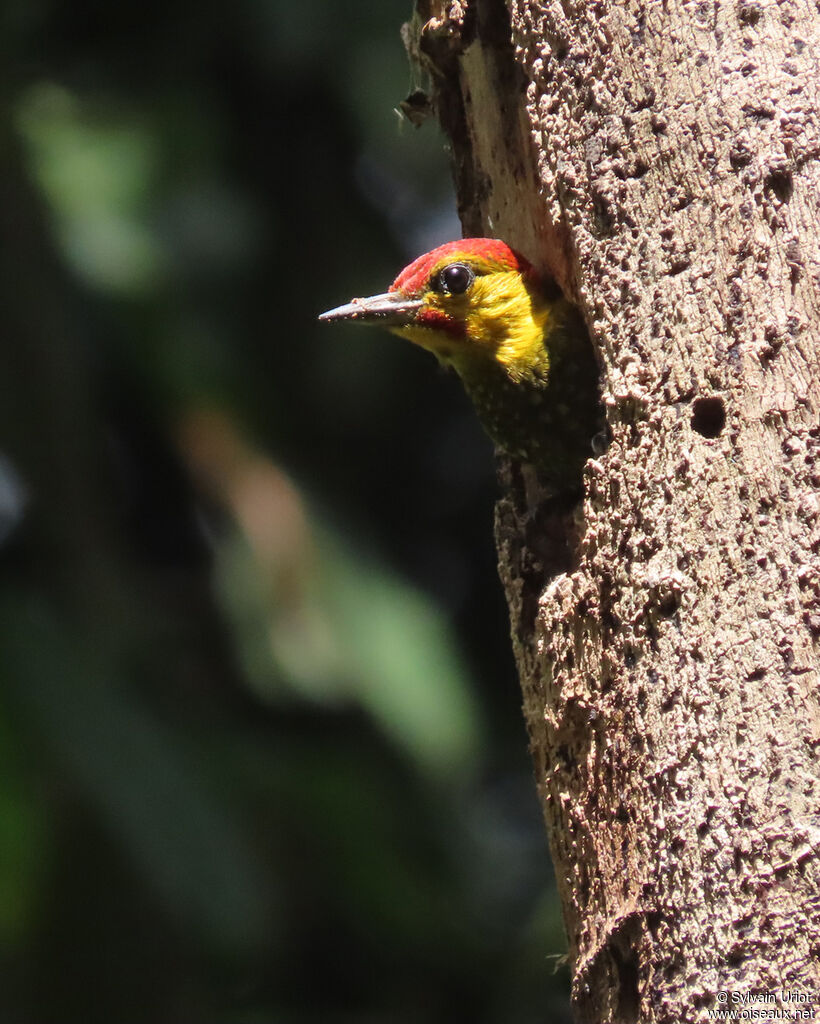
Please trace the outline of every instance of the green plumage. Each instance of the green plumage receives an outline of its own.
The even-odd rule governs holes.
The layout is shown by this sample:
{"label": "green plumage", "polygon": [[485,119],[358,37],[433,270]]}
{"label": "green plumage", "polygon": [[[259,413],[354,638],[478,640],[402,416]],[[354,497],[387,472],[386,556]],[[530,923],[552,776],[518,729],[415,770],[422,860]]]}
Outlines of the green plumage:
{"label": "green plumage", "polygon": [[540,353],[517,380],[511,377],[508,367],[495,360],[467,360],[455,366],[486,431],[499,447],[512,456],[534,464],[546,482],[559,491],[579,489],[583,464],[592,454],[592,438],[602,427],[598,391],[598,369],[585,325],[577,309],[562,298],[553,309],[553,319]]}

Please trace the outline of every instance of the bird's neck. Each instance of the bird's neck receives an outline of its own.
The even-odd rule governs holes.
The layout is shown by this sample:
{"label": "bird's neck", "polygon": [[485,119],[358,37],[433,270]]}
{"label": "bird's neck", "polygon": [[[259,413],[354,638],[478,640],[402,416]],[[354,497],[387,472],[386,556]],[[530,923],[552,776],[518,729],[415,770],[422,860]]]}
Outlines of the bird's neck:
{"label": "bird's neck", "polygon": [[496,362],[479,363],[475,361],[455,363],[455,367],[485,429],[498,446],[518,458],[529,459],[533,444],[542,433],[541,418],[546,406],[549,391],[547,358],[543,363],[543,372],[539,373],[538,366],[514,367],[514,376],[509,367]]}
{"label": "bird's neck", "polygon": [[580,486],[582,464],[590,455],[590,444],[598,414],[597,370],[589,341],[578,313],[569,303],[559,302],[530,323],[534,329],[529,334],[523,329],[509,346],[507,359],[457,360],[454,364],[485,428],[497,445],[513,456],[538,465],[559,488]]}

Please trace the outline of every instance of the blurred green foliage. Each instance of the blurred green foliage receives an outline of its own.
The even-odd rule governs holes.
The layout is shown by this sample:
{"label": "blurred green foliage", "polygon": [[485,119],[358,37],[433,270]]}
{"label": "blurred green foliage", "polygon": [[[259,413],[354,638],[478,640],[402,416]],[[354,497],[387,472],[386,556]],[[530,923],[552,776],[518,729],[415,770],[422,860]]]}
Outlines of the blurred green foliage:
{"label": "blurred green foliage", "polygon": [[2,236],[0,382],[0,1019],[21,1024],[372,1022],[503,1024],[567,1020],[566,976],[552,970],[564,943],[530,768],[492,543],[493,457],[459,388],[424,355],[379,332],[318,326],[315,314],[354,295],[382,289],[409,258],[457,233],[444,143],[431,124],[416,132],[393,109],[416,84],[398,38],[406,1],[244,0],[235,5],[8,2],[0,15],[3,86],[0,108],[0,221]]}

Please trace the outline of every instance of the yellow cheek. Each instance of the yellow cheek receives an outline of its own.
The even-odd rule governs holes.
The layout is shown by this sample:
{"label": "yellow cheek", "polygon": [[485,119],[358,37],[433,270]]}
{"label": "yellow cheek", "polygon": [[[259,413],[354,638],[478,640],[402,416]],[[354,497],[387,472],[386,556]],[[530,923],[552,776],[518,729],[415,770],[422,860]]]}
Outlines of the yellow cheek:
{"label": "yellow cheek", "polygon": [[483,346],[491,350],[496,359],[507,365],[513,364],[521,359],[531,360],[533,350],[541,346],[547,312],[543,305],[535,305],[531,296],[516,273],[501,273],[477,279],[470,292],[471,308],[467,316],[468,335],[479,340]]}

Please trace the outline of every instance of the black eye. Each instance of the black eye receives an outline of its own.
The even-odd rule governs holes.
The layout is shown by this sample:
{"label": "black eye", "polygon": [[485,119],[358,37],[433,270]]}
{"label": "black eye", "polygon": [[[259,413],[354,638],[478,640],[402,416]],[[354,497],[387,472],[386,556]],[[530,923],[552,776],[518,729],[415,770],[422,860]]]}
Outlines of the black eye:
{"label": "black eye", "polygon": [[463,294],[471,285],[475,277],[473,270],[468,266],[462,263],[455,263],[445,267],[439,274],[442,291],[454,294]]}

